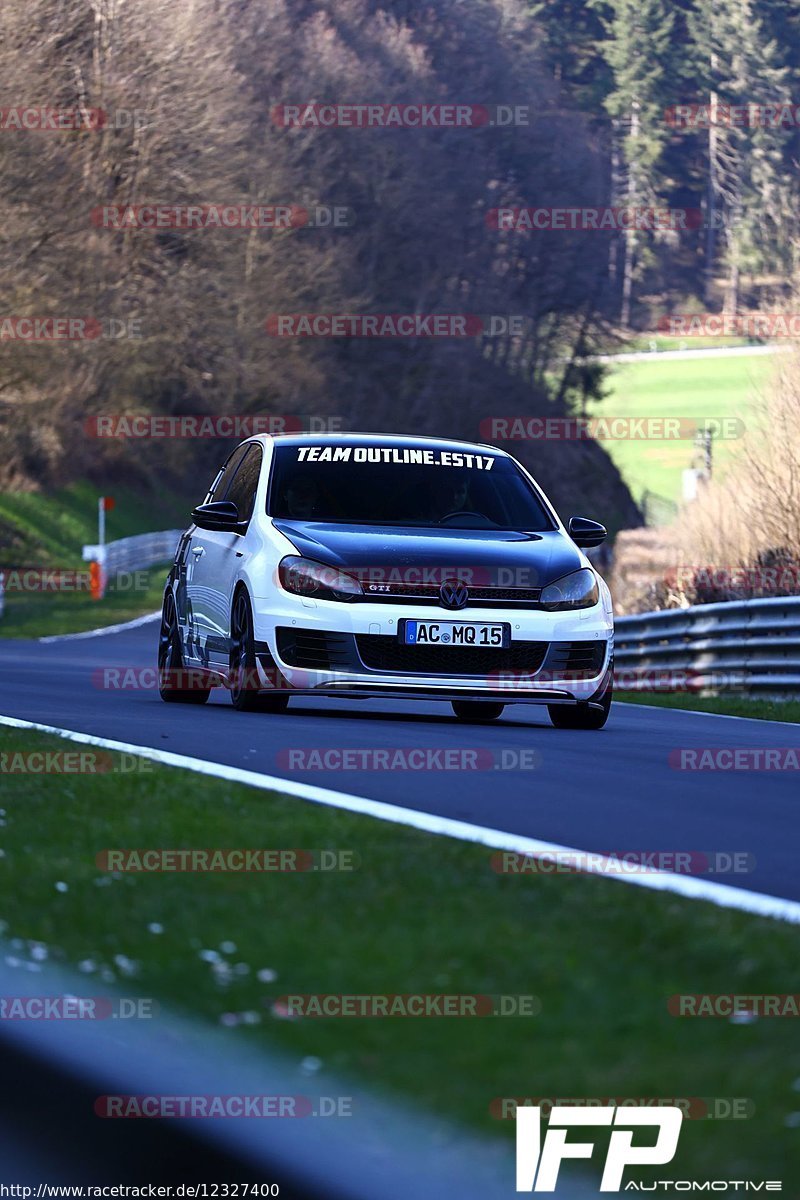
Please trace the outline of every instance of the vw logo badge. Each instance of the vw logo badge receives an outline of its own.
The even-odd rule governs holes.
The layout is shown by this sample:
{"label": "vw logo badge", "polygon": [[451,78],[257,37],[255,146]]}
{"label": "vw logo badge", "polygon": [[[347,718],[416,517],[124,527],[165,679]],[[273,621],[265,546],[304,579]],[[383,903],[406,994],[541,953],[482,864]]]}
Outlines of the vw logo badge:
{"label": "vw logo badge", "polygon": [[464,608],[467,604],[469,600],[469,593],[467,587],[462,583],[455,581],[444,581],[439,590],[439,596],[441,605],[448,609],[455,610]]}

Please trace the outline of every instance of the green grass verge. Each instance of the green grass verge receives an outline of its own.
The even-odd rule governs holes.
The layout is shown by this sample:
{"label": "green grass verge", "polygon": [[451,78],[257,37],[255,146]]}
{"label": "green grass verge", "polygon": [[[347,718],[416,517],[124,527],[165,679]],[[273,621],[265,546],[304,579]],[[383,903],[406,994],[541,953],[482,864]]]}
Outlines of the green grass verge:
{"label": "green grass verge", "polygon": [[[49,495],[41,493],[0,493],[0,566],[15,567],[39,565],[69,567],[80,565],[82,545],[97,542],[97,504],[100,490],[84,481]],[[147,494],[127,488],[112,488],[116,507],[106,515],[106,541],[166,528],[179,528],[188,524],[191,503],[169,492]]]}
{"label": "green grass verge", "polygon": [[[216,1025],[225,1013],[258,1013],[258,1023],[238,1026],[235,1033],[254,1048],[278,1044],[294,1054],[321,1058],[320,1085],[329,1071],[405,1098],[481,1131],[511,1138],[514,1122],[491,1119],[489,1104],[497,1096],[600,1097],[747,1097],[756,1105],[753,1118],[739,1121],[686,1121],[676,1160],[657,1174],[701,1179],[800,1176],[800,1148],[790,1115],[799,1109],[800,1050],[792,1020],[680,1020],[668,1015],[667,998],[676,992],[800,992],[800,928],[606,880],[580,876],[511,876],[494,873],[486,849],[169,768],[81,777],[5,775],[1,813],[0,910],[14,957],[27,961],[34,943],[44,944],[51,959],[85,968],[87,996],[117,977],[128,994],[149,995]],[[94,862],[103,848],[204,847],[341,848],[356,850],[361,867],[352,873],[107,875]],[[276,1019],[271,1006],[284,993],[534,993],[543,1005],[537,1018],[431,1019]],[[0,728],[0,752],[76,748],[70,743]],[[200,954],[213,949],[232,969],[224,983]],[[277,973],[273,982],[257,980],[264,968]],[[29,995],[35,977],[19,971]]]}
{"label": "green grass verge", "polygon": [[745,698],[734,695],[727,696],[703,697],[680,694],[644,694],[626,691],[616,691],[615,700],[631,703],[698,711],[764,720],[800,723],[800,700],[775,701]]}
{"label": "green grass verge", "polygon": [[[772,357],[743,356],[739,357],[685,360],[655,359],[651,361],[615,364],[608,380],[609,394],[605,400],[588,406],[588,416],[657,417],[690,418],[698,421],[704,418],[740,417],[746,425],[758,392],[768,382],[776,362]],[[682,471],[692,465],[694,449],[692,439],[667,441],[630,439],[623,441],[604,441],[604,445],[638,502],[644,491],[651,491],[677,503],[681,497]],[[723,470],[739,441],[717,439],[714,444],[714,468]]]}
{"label": "green grass verge", "polygon": [[[102,600],[93,601],[87,591],[27,592],[6,592],[4,613],[0,621],[0,638],[33,638],[81,632],[124,622],[157,610],[161,607],[163,592],[169,565],[164,564],[145,571],[125,573],[112,583]],[[88,572],[88,564],[82,564],[81,571]]]}
{"label": "green grass verge", "polygon": [[[0,568],[58,568],[88,572],[88,564],[81,562],[82,545],[97,541],[97,489],[87,483],[78,483],[51,495],[36,493],[0,493]],[[131,619],[159,608],[167,568],[161,566],[135,576],[124,577],[116,589],[110,589],[103,601],[92,601],[87,591],[6,592],[4,613],[0,620],[0,637],[29,637],[78,632]],[[188,524],[190,503],[172,493],[146,494],[126,488],[113,488],[116,507],[106,515],[106,541],[167,528],[180,528]]]}

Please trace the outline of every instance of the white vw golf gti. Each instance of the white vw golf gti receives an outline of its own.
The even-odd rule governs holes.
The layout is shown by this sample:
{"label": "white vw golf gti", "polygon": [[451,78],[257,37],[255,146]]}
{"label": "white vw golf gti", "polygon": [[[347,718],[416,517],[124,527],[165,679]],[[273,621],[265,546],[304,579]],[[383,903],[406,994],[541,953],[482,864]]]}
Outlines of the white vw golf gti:
{"label": "white vw golf gti", "polygon": [[213,686],[228,686],[235,708],[282,711],[292,695],[448,700],[459,719],[484,721],[498,717],[507,703],[546,703],[554,726],[597,730],[606,723],[612,699],[613,619],[609,590],[580,549],[601,544],[607,533],[602,524],[574,516],[565,527],[529,473],[507,453],[490,446],[411,436],[338,434],[251,437],[230,454],[180,540],[165,590],[159,641],[160,696],[167,702],[204,703]]}

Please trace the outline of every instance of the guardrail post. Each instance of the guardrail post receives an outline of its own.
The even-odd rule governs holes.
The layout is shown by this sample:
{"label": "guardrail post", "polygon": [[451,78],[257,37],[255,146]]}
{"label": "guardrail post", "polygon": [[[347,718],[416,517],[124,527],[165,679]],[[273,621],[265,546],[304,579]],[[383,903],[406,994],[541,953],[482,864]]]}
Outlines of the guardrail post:
{"label": "guardrail post", "polygon": [[90,563],[90,593],[91,599],[96,601],[103,598],[102,574],[99,562],[95,560]]}

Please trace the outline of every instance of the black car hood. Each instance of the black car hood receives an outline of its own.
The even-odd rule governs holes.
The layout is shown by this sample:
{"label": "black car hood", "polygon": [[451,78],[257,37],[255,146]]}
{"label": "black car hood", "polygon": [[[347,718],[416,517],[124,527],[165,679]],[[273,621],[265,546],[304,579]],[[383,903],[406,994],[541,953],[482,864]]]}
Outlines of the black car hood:
{"label": "black car hood", "polygon": [[446,576],[448,570],[476,571],[475,578],[497,586],[542,587],[582,566],[581,555],[574,543],[558,530],[539,533],[491,530],[419,529],[274,519],[273,524],[296,548],[299,554],[327,565],[356,571],[393,572],[407,568],[423,568]]}

